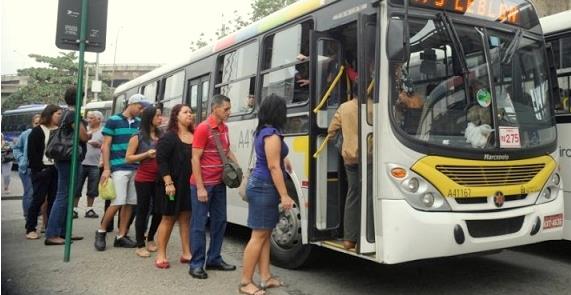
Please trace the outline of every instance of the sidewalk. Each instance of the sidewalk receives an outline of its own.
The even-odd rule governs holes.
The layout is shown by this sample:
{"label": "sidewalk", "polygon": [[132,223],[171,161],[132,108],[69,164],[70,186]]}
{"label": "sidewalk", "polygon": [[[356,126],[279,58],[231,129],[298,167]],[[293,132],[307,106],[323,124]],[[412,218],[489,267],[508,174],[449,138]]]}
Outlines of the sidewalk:
{"label": "sidewalk", "polygon": [[[151,258],[141,258],[136,256],[133,249],[113,248],[113,240],[115,235],[111,232],[107,236],[107,250],[103,252],[96,251],[93,246],[94,236],[99,220],[83,218],[85,199],[80,200],[80,218],[74,220],[73,229],[74,235],[84,236],[84,240],[73,242],[71,249],[71,260],[68,264],[63,262],[64,246],[44,246],[43,237],[39,240],[26,240],[21,205],[21,200],[4,200],[3,194],[1,204],[2,217],[1,224],[1,258],[2,294],[218,294],[237,294],[237,289],[240,278],[243,249],[248,237],[247,231],[230,227],[224,243],[223,256],[228,263],[237,265],[238,269],[232,272],[222,272],[210,271],[208,280],[198,280],[190,277],[187,265],[178,262],[181,251],[178,225],[173,230],[167,251],[172,268],[165,270],[157,269],[154,265],[154,252]],[[95,205],[97,213],[101,215],[103,208],[103,202],[97,198]],[[268,294],[288,294],[283,290],[273,291]],[[131,228],[130,236],[134,237],[134,224]],[[14,184],[20,184],[19,179],[13,179]]]}
{"label": "sidewalk", "polygon": [[11,176],[10,182],[9,189],[8,193],[5,193],[3,189],[4,188],[4,184],[3,177],[0,189],[1,193],[1,199],[4,200],[22,199],[23,191],[23,189],[21,181],[17,171],[12,171]]}

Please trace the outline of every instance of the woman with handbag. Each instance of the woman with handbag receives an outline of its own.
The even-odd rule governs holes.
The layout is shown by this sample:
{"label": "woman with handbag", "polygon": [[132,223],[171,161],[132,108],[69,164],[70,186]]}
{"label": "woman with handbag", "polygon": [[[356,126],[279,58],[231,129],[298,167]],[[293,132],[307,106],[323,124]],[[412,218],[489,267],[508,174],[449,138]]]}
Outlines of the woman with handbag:
{"label": "woman with handbag", "polygon": [[189,231],[191,212],[190,190],[188,182],[191,174],[191,163],[192,145],[194,137],[194,117],[189,105],[179,104],[172,108],[167,131],[159,140],[157,146],[157,159],[160,177],[157,189],[157,200],[156,204],[158,212],[162,213],[162,217],[158,231],[158,251],[154,266],[163,269],[170,267],[166,252],[169,238],[175,222],[178,221],[183,253],[179,259],[180,263],[188,263],[191,257]]}
{"label": "woman with handbag", "polygon": [[[291,162],[286,158],[289,150],[283,139],[281,131],[286,125],[286,101],[280,97],[273,94],[264,99],[260,107],[258,115],[259,122],[255,134],[254,145],[256,156],[256,164],[249,177],[246,192],[248,203],[248,215],[247,224],[252,230],[251,237],[244,251],[243,270],[238,293],[256,295],[265,294],[264,289],[283,286],[283,282],[270,273],[270,236],[279,219],[279,205],[285,210],[291,209],[295,203],[288,194],[285,183],[286,175],[286,169],[291,172]],[[253,275],[257,265],[261,281],[261,289],[253,283]]]}
{"label": "woman with handbag", "polygon": [[32,201],[28,210],[26,220],[26,238],[33,240],[40,238],[36,231],[37,221],[43,202],[47,202],[46,216],[42,219],[45,227],[48,222],[47,216],[51,210],[57,191],[57,171],[54,165],[53,159],[48,158],[45,154],[45,150],[51,131],[57,129],[62,115],[62,111],[60,107],[52,104],[46,106],[40,115],[40,124],[32,129],[28,138],[27,149],[27,153],[33,190]]}
{"label": "woman with handbag", "polygon": [[[65,222],[67,211],[67,204],[69,184],[71,173],[71,161],[69,149],[69,138],[73,136],[74,128],[79,128],[79,136],[78,163],[82,163],[86,149],[86,143],[89,139],[85,122],[81,120],[79,126],[74,126],[75,111],[76,87],[72,86],[67,89],[64,96],[64,99],[68,107],[63,115],[59,128],[61,144],[63,145],[63,149],[58,151],[62,154],[48,153],[55,157],[55,164],[58,174],[57,191],[55,200],[49,215],[48,224],[46,230],[46,234],[45,245],[63,245],[65,241],[66,227]],[[55,142],[49,142],[46,153],[50,150],[50,145]],[[70,237],[74,240],[79,240],[83,237]],[[53,140],[59,134],[55,133]]]}
{"label": "woman with handbag", "polygon": [[[136,255],[140,257],[149,257],[151,252],[158,251],[154,241],[154,237],[161,220],[161,216],[156,207],[156,188],[158,176],[158,165],[156,159],[156,146],[161,134],[159,127],[161,125],[162,113],[160,109],[154,106],[148,106],[142,112],[140,128],[138,133],[134,134],[129,141],[125,159],[127,163],[139,163],[135,177],[135,187],[137,195],[136,218],[135,224],[136,230],[136,238],[137,246]],[[146,239],[148,243],[147,248],[145,241],[145,233],[147,229],[148,219],[152,206],[153,208],[151,223]]]}

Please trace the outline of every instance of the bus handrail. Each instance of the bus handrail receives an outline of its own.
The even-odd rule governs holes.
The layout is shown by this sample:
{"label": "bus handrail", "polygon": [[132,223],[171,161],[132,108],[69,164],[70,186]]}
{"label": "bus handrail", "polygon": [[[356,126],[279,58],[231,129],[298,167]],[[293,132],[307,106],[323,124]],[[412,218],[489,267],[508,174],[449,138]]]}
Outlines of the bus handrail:
{"label": "bus handrail", "polygon": [[337,85],[344,71],[345,67],[342,65],[339,70],[335,78],[326,92],[321,99],[320,102],[312,112],[317,113],[323,106],[327,101],[330,95],[333,90]]}
{"label": "bus handrail", "polygon": [[329,140],[331,136],[328,134],[325,138],[323,142],[314,154],[313,157],[314,158],[318,158],[319,155],[325,147]]}

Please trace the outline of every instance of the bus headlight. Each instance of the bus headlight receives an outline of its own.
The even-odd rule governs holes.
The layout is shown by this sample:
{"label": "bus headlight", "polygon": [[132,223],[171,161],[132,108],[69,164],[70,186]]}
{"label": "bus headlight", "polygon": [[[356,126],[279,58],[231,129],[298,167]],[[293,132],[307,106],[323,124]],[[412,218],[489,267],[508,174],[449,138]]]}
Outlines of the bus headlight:
{"label": "bus headlight", "polygon": [[[427,181],[419,175],[397,164],[389,164],[387,171],[393,182],[398,188],[409,205],[418,210],[427,211],[450,211],[451,208],[445,198]],[[403,171],[405,172],[395,175],[394,171]]]}
{"label": "bus headlight", "polygon": [[561,179],[559,174],[556,172],[554,172],[549,179],[544,187],[541,191],[537,199],[536,204],[541,204],[550,202],[556,199],[558,194],[560,190]]}

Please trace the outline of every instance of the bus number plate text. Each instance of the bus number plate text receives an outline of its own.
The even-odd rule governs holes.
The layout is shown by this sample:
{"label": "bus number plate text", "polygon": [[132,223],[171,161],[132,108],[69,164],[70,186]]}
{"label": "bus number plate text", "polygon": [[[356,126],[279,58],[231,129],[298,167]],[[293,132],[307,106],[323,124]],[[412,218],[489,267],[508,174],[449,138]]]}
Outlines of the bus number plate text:
{"label": "bus number plate text", "polygon": [[471,197],[471,189],[449,189],[448,192],[447,197],[456,198],[464,198]]}
{"label": "bus number plate text", "polygon": [[557,215],[546,216],[544,217],[543,228],[544,229],[548,229],[552,228],[561,227],[563,226],[563,214],[555,214]]}

